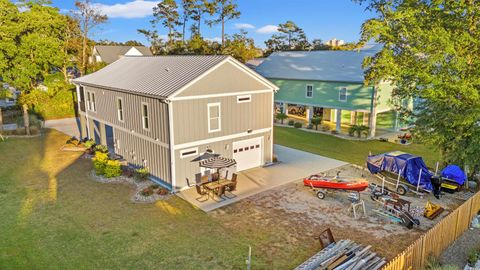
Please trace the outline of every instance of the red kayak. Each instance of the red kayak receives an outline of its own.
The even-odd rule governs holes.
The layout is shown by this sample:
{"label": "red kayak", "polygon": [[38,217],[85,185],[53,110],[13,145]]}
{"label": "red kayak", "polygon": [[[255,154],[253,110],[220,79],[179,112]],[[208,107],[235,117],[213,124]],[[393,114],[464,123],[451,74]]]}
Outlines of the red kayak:
{"label": "red kayak", "polygon": [[313,175],[308,177],[303,180],[305,186],[323,189],[332,189],[350,191],[363,191],[367,188],[369,183],[366,179],[360,178],[351,178],[347,179],[337,178],[327,178],[323,176],[319,175]]}

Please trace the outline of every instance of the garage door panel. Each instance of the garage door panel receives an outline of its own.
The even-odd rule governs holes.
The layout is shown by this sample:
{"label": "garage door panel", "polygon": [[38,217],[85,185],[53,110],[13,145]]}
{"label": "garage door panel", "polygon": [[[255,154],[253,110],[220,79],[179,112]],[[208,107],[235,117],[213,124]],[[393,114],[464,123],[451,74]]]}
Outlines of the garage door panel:
{"label": "garage door panel", "polygon": [[260,166],[262,165],[262,156],[263,150],[262,152],[263,137],[260,137],[252,139],[235,142],[233,144],[233,157],[237,163],[237,170],[240,171]]}

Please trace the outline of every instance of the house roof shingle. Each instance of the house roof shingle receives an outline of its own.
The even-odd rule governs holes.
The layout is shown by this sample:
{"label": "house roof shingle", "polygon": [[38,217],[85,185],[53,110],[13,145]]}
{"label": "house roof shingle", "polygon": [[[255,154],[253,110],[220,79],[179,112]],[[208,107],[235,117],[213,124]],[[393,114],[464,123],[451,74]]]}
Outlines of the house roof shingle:
{"label": "house roof shingle", "polygon": [[379,50],[380,46],[369,46],[357,51],[299,51],[275,52],[266,59],[255,69],[258,73],[267,78],[282,79],[305,80],[326,81],[349,82],[364,82],[364,71],[362,64],[365,57],[370,56],[374,56]]}
{"label": "house roof shingle", "polygon": [[74,83],[86,85],[95,86],[122,91],[126,91],[149,96],[153,96],[161,98],[166,98],[229,57],[224,55],[216,56],[126,56],[94,73],[75,79]]}
{"label": "house roof shingle", "polygon": [[100,56],[101,56],[103,62],[110,64],[116,61],[122,56],[123,56],[133,47],[136,49],[145,56],[151,56],[152,54],[149,48],[148,48],[144,46],[127,46],[107,45],[96,45],[95,48]]}

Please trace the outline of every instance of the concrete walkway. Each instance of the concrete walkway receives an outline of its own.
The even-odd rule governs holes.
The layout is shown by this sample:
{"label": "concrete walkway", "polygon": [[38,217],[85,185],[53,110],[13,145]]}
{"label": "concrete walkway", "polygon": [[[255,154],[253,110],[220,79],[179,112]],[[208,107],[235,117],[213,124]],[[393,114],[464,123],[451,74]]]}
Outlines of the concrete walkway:
{"label": "concrete walkway", "polygon": [[238,177],[237,191],[233,192],[237,197],[220,202],[216,202],[211,199],[205,202],[200,202],[195,199],[199,197],[194,187],[177,193],[177,195],[206,212],[213,210],[275,187],[299,180],[312,174],[318,173],[332,169],[347,164],[347,163],[333,159],[309,153],[278,145],[274,145],[274,151],[277,156],[280,163],[269,167],[251,169],[240,173]]}
{"label": "concrete walkway", "polygon": [[45,121],[45,123],[44,127],[54,129],[64,133],[70,136],[74,136],[78,138],[80,137],[79,124],[79,119],[77,118],[63,118],[65,119],[49,120]]}

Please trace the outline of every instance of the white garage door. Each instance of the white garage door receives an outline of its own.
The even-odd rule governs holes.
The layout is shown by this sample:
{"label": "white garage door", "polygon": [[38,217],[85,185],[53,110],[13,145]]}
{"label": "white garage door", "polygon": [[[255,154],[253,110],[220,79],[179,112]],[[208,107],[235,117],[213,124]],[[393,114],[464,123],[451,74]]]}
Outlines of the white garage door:
{"label": "white garage door", "polygon": [[263,141],[263,137],[260,137],[252,139],[235,142],[233,144],[233,157],[237,163],[237,171],[241,171],[260,166],[262,165]]}

